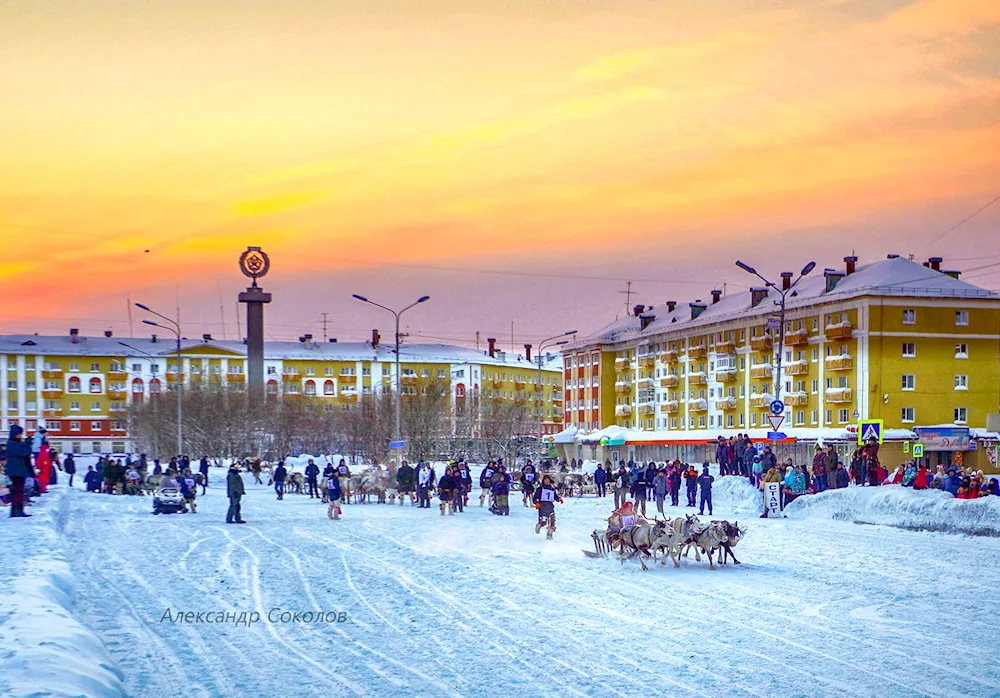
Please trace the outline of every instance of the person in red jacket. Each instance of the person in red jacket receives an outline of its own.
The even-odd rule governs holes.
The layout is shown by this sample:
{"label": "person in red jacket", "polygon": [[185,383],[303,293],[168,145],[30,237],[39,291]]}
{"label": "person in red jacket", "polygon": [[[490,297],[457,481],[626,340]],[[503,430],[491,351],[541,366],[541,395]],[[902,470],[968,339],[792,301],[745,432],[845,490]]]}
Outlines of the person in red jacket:
{"label": "person in red jacket", "polygon": [[926,489],[929,485],[930,479],[930,475],[926,466],[922,464],[917,473],[914,482],[914,489],[919,490]]}

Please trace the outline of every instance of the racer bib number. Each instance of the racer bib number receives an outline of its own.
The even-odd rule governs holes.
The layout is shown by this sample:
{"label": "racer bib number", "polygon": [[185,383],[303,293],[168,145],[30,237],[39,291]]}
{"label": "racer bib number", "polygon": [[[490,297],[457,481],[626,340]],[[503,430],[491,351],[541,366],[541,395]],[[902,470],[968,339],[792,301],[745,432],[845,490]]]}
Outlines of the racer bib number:
{"label": "racer bib number", "polygon": [[525,476],[525,480],[529,482],[533,482],[536,476],[532,473],[526,473]]}
{"label": "racer bib number", "polygon": [[631,526],[635,526],[636,519],[635,515],[628,515],[626,516],[622,516],[622,527]]}
{"label": "racer bib number", "polygon": [[554,490],[546,489],[542,489],[539,496],[540,501],[545,502],[553,502],[556,498],[556,494]]}

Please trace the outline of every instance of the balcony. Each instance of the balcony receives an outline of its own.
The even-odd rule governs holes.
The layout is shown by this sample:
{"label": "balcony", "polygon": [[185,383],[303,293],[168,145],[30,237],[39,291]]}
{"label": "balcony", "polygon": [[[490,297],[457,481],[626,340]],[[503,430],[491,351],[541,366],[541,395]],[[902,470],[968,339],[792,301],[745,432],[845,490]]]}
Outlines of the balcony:
{"label": "balcony", "polygon": [[537,383],[533,384],[533,390],[536,392],[542,392],[543,388],[544,387],[540,384]]}
{"label": "balcony", "polygon": [[615,411],[616,417],[626,417],[631,416],[632,410],[630,405],[617,405]]}
{"label": "balcony", "polygon": [[632,389],[631,382],[626,382],[620,381],[615,383],[615,387],[616,393],[622,395],[631,393]]}
{"label": "balcony", "polygon": [[830,371],[845,371],[853,369],[853,358],[849,355],[827,356],[825,360],[826,369]]}
{"label": "balcony", "polygon": [[519,406],[522,406],[526,405],[527,401],[523,398],[516,398],[515,400],[515,404]]}
{"label": "balcony", "polygon": [[807,344],[809,340],[809,335],[806,329],[801,329],[789,332],[784,335],[784,343],[788,346],[798,346]]}
{"label": "balcony", "polygon": [[[342,384],[356,385],[357,381],[357,374],[340,374],[338,377],[338,381]],[[401,380],[404,380],[409,376],[401,375]]]}
{"label": "balcony", "polygon": [[182,382],[185,380],[185,374],[174,371],[169,371],[165,374],[167,382],[178,382],[178,380]]}
{"label": "balcony", "polygon": [[43,412],[44,417],[49,418],[60,417],[64,414],[62,408],[56,408],[52,409],[45,409]]}
{"label": "balcony", "polygon": [[720,410],[732,410],[737,408],[737,399],[734,397],[728,397],[715,400],[714,405],[715,409]]}
{"label": "balcony", "polygon": [[649,402],[639,404],[638,409],[639,416],[653,416],[655,413],[655,407],[654,403]]}
{"label": "balcony", "polygon": [[831,388],[826,390],[825,396],[828,403],[850,403],[853,399],[852,389],[848,388]]}
{"label": "balcony", "polygon": [[782,370],[783,375],[794,376],[801,375],[805,375],[809,373],[809,364],[805,361],[795,361],[783,365]]}
{"label": "balcony", "polygon": [[707,385],[707,375],[702,372],[694,372],[687,375],[689,385]]}
{"label": "balcony", "polygon": [[62,370],[42,370],[42,376],[43,380],[62,380],[64,375]]}
{"label": "balcony", "polygon": [[638,360],[638,367],[645,369],[651,369],[655,367],[655,357],[651,354],[640,357]]}
{"label": "balcony", "polygon": [[109,371],[106,375],[107,381],[125,381],[129,378],[127,372],[123,371]]}
{"label": "balcony", "polygon": [[286,382],[295,382],[301,380],[301,375],[297,372],[282,372],[282,380]]}
{"label": "balcony", "polygon": [[667,402],[660,405],[660,411],[664,413],[670,414],[674,414],[678,413],[679,409],[679,404],[677,400],[672,400]]}
{"label": "balcony", "polygon": [[688,401],[688,412],[698,412],[707,411],[708,407],[708,403],[706,399],[702,398],[696,398]]}
{"label": "balcony", "polygon": [[563,421],[563,416],[561,415],[556,415],[551,418],[551,422],[558,423],[562,423]]}
{"label": "balcony", "polygon": [[[553,397],[552,402],[553,406],[560,407],[563,405],[563,399],[560,397]],[[537,400],[536,403],[543,403],[543,400]]]}
{"label": "balcony", "polygon": [[358,394],[355,392],[350,392],[348,393],[341,393],[340,397],[341,401],[348,403],[356,403],[358,400]]}
{"label": "balcony", "polygon": [[655,387],[654,378],[641,378],[636,381],[636,387],[641,390],[646,389],[651,389]]}
{"label": "balcony", "polygon": [[734,367],[730,369],[720,369],[715,372],[715,381],[722,383],[726,383],[735,382],[737,378],[737,371]]}
{"label": "balcony", "polygon": [[853,329],[851,323],[847,322],[831,324],[825,326],[825,335],[827,339],[846,339],[851,337]]}
{"label": "balcony", "polygon": [[750,343],[751,349],[755,351],[763,351],[773,349],[773,336],[769,335],[762,335],[764,336],[752,337]]}
{"label": "balcony", "polygon": [[730,340],[728,341],[718,342],[716,345],[716,354],[730,354],[735,353],[736,345],[734,341]]}
{"label": "balcony", "polygon": [[127,399],[127,391],[121,389],[117,389],[111,390],[110,388],[107,392],[108,397],[112,400],[123,400]]}
{"label": "balcony", "polygon": [[666,363],[676,362],[678,359],[678,352],[675,350],[666,350],[661,352],[659,356],[661,362]]}
{"label": "balcony", "polygon": [[773,372],[773,366],[770,364],[758,364],[756,365],[751,365],[750,372],[751,379],[771,379]]}
{"label": "balcony", "polygon": [[794,393],[783,394],[782,399],[785,404],[789,406],[807,406],[809,401],[808,395],[803,392],[798,392]]}
{"label": "balcony", "polygon": [[246,375],[242,373],[226,373],[227,382],[232,383],[242,383],[246,381]]}
{"label": "balcony", "polygon": [[679,386],[679,378],[674,375],[668,375],[661,378],[660,383],[661,387],[666,388],[671,388]]}
{"label": "balcony", "polygon": [[58,399],[63,397],[63,389],[45,389],[41,392],[44,399]]}
{"label": "balcony", "polygon": [[750,406],[756,408],[765,407],[769,407],[770,403],[774,400],[774,396],[765,392],[764,394],[752,395],[750,398]]}
{"label": "balcony", "polygon": [[687,353],[689,358],[697,359],[698,358],[703,358],[707,356],[707,347],[703,344],[689,346]]}
{"label": "balcony", "polygon": [[526,381],[522,380],[516,380],[515,383],[515,388],[518,390],[522,390],[527,386]]}
{"label": "balcony", "polygon": [[622,371],[629,367],[630,363],[627,358],[617,358],[615,361],[615,372]]}

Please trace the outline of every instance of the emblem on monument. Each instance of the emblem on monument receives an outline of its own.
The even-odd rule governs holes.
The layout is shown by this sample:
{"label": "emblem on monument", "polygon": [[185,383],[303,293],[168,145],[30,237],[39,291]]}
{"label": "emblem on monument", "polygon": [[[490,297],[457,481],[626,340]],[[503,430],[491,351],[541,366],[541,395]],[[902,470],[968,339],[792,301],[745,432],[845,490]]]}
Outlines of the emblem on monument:
{"label": "emblem on monument", "polygon": [[253,286],[256,286],[257,279],[264,276],[268,273],[270,266],[270,262],[267,254],[262,251],[260,247],[249,246],[246,251],[241,254],[239,261],[240,269],[244,275],[253,279]]}

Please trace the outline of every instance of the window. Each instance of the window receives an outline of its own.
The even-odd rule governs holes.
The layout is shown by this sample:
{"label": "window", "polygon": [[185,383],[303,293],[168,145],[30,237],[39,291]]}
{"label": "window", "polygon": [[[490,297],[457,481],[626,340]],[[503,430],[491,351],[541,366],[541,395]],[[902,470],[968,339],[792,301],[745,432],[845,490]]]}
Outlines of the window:
{"label": "window", "polygon": [[446,376],[446,371],[443,369],[438,369],[437,372],[437,378],[440,379],[444,379]]}
{"label": "window", "polygon": [[915,390],[915,374],[903,374],[902,377],[902,382],[901,389],[905,391],[910,391]]}
{"label": "window", "polygon": [[71,450],[73,454],[80,454],[82,451],[81,442],[72,442]]}
{"label": "window", "polygon": [[68,392],[73,393],[77,393],[81,392],[81,382],[79,378],[75,376],[69,378],[68,385]]}
{"label": "window", "polygon": [[388,366],[384,366],[383,368],[382,366],[382,376],[384,377],[388,377],[392,374],[390,374],[390,369]]}
{"label": "window", "polygon": [[671,419],[670,417],[670,424],[669,428],[675,430],[677,429],[677,419],[676,417],[672,417]]}
{"label": "window", "polygon": [[371,376],[371,368],[369,367],[363,367],[362,370],[362,376]]}
{"label": "window", "polygon": [[70,428],[69,426],[71,432],[77,432],[81,431],[81,422],[77,421],[70,421]]}
{"label": "window", "polygon": [[963,407],[959,407],[954,409],[954,422],[957,424],[962,424],[967,422],[967,408]]}
{"label": "window", "polygon": [[[307,367],[306,370],[306,376],[313,376],[315,375],[315,371],[314,367]],[[230,368],[231,372],[232,372],[232,367]]]}
{"label": "window", "polygon": [[815,395],[818,391],[819,382],[818,379],[812,379],[811,388],[811,392]]}
{"label": "window", "polygon": [[704,415],[700,415],[702,416],[699,416],[699,428],[705,428],[706,424],[706,419]]}
{"label": "window", "polygon": [[968,347],[966,343],[961,343],[956,345],[955,352],[955,358],[962,359],[968,359]]}
{"label": "window", "polygon": [[[356,375],[356,369],[353,367],[342,367],[340,371],[340,376],[352,376]],[[403,369],[402,373],[405,375],[407,374],[407,370]]]}
{"label": "window", "polygon": [[903,309],[903,325],[912,325],[916,323],[915,314],[915,309]]}
{"label": "window", "polygon": [[734,426],[734,415],[730,414],[729,413],[726,417],[726,424],[727,428],[733,428]]}
{"label": "window", "polygon": [[324,382],[323,393],[326,396],[330,396],[335,395],[335,387],[333,381],[329,380]]}
{"label": "window", "polygon": [[832,410],[828,409],[825,412],[825,424],[831,424],[832,422]]}
{"label": "window", "polygon": [[[277,373],[277,367],[275,366],[267,366],[266,369],[266,375],[276,375]],[[329,373],[329,368],[327,370]]]}
{"label": "window", "polygon": [[902,343],[902,356],[905,358],[915,358],[915,343]]}
{"label": "window", "polygon": [[99,363],[91,363],[90,366],[90,372],[94,373],[99,372],[100,372],[100,367]]}
{"label": "window", "polygon": [[813,348],[812,351],[812,362],[817,362],[819,354],[818,353],[818,348]]}
{"label": "window", "polygon": [[92,442],[92,453],[100,453],[102,449],[101,448],[101,443],[99,442]]}
{"label": "window", "polygon": [[955,375],[954,382],[954,390],[968,390],[968,375],[963,374]]}
{"label": "window", "polygon": [[114,431],[124,431],[125,429],[124,422],[119,420],[115,420],[110,422],[110,429]]}
{"label": "window", "polygon": [[101,411],[101,404],[99,401],[95,401],[91,403],[90,410],[93,412],[97,412]]}
{"label": "window", "polygon": [[838,388],[849,388],[849,376],[838,376]]}
{"label": "window", "polygon": [[324,370],[324,375],[327,376],[333,376],[333,368],[329,366],[326,366]]}
{"label": "window", "polygon": [[756,427],[757,425],[757,414],[754,412],[755,413],[751,413],[751,427]]}
{"label": "window", "polygon": [[912,407],[903,407],[901,411],[901,421],[905,423],[911,423],[915,421],[915,409]]}
{"label": "window", "polygon": [[840,424],[846,424],[850,418],[850,414],[848,409],[839,409],[838,412],[838,420]]}
{"label": "window", "polygon": [[78,372],[79,370],[79,363],[77,362],[71,362],[69,365],[69,370],[72,372]]}
{"label": "window", "polygon": [[48,429],[53,431],[57,431],[61,430],[61,422],[57,421],[47,421],[46,425]]}
{"label": "window", "polygon": [[141,364],[133,364],[132,365],[131,369],[133,373],[141,373],[142,371]]}
{"label": "window", "polygon": [[[211,375],[221,375],[221,365],[212,365],[210,368]],[[271,371],[270,375],[276,375],[276,367],[268,367]],[[155,373],[155,371],[152,372]]]}
{"label": "window", "polygon": [[[159,366],[156,362],[150,365],[150,373],[155,374],[159,372]],[[218,366],[215,366],[213,372],[214,373],[218,373]]]}
{"label": "window", "polygon": [[200,364],[192,363],[190,369],[192,374],[200,374],[201,372],[201,368]]}
{"label": "window", "polygon": [[812,318],[812,332],[818,332],[818,325],[819,323],[818,318]]}
{"label": "window", "polygon": [[79,411],[80,409],[80,402],[78,401],[71,401],[70,404],[70,410],[73,411]]}
{"label": "window", "polygon": [[968,326],[969,322],[969,318],[968,311],[956,311],[955,316],[955,326]]}
{"label": "window", "polygon": [[739,428],[744,428],[745,422],[744,414],[740,412],[739,417]]}
{"label": "window", "polygon": [[795,422],[796,426],[801,426],[805,424],[805,414],[806,414],[804,410],[800,411],[795,411]]}
{"label": "window", "polygon": [[309,396],[313,396],[316,395],[316,387],[314,381],[308,380],[305,384],[304,393]]}
{"label": "window", "polygon": [[812,410],[811,413],[811,424],[818,424],[818,410]]}

